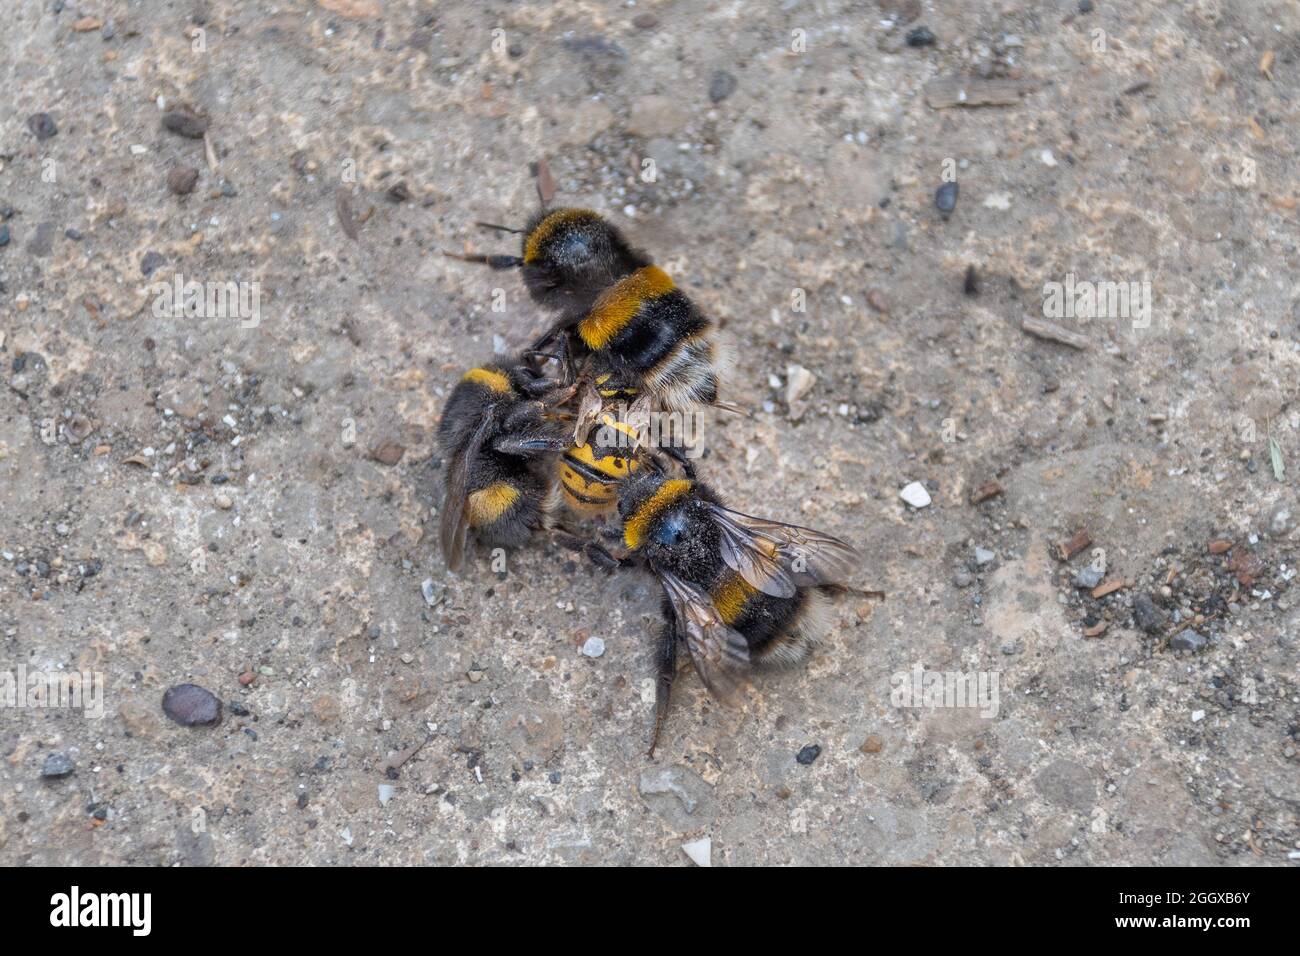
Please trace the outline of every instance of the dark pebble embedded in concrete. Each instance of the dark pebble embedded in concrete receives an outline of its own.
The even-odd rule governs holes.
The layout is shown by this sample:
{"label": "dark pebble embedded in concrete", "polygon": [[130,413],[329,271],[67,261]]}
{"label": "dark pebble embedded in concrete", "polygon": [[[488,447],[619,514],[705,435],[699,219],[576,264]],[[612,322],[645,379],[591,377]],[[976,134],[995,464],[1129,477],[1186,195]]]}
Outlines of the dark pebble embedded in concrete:
{"label": "dark pebble embedded in concrete", "polygon": [[167,185],[171,192],[177,195],[187,195],[193,191],[199,179],[199,170],[192,166],[182,164],[173,166],[167,176]]}
{"label": "dark pebble embedded in concrete", "polygon": [[163,128],[169,131],[188,138],[201,139],[208,129],[209,121],[205,118],[183,109],[176,109],[164,114],[161,121]]}
{"label": "dark pebble embedded in concrete", "polygon": [[214,724],[220,722],[222,709],[221,702],[209,691],[195,684],[180,684],[168,689],[163,696],[162,705],[165,714],[178,723],[185,726],[201,726]]}
{"label": "dark pebble embedded in concrete", "polygon": [[48,140],[57,134],[58,130],[57,125],[51,115],[43,112],[31,115],[27,120],[27,125],[29,129],[38,140]]}
{"label": "dark pebble embedded in concrete", "polygon": [[66,777],[74,772],[75,766],[72,760],[65,753],[56,752],[48,755],[44,760],[41,771],[41,778],[54,779]]}
{"label": "dark pebble embedded in concrete", "polygon": [[1208,643],[1208,639],[1191,628],[1186,628],[1173,637],[1170,643],[1171,649],[1195,652],[1204,648]]}
{"label": "dark pebble embedded in concrete", "polygon": [[924,26],[920,26],[910,31],[906,36],[906,42],[908,46],[915,47],[922,47],[934,45],[936,38],[934,33],[928,28]]}
{"label": "dark pebble embedded in concrete", "polygon": [[146,277],[148,277],[166,262],[165,256],[151,250],[142,258],[140,266],[142,274]]}
{"label": "dark pebble embedded in concrete", "polygon": [[0,225],[0,248],[8,245],[11,239],[9,225]]}
{"label": "dark pebble embedded in concrete", "polygon": [[940,186],[935,193],[935,206],[945,219],[954,211],[957,202],[959,190],[957,182],[947,182]]}
{"label": "dark pebble embedded in concrete", "polygon": [[1142,630],[1148,633],[1154,633],[1160,631],[1166,623],[1166,615],[1154,602],[1148,594],[1138,593],[1133,600],[1134,622]]}
{"label": "dark pebble embedded in concrete", "polygon": [[812,764],[820,755],[821,751],[821,747],[815,744],[811,744],[802,748],[796,756],[796,760],[799,764],[807,766]]}
{"label": "dark pebble embedded in concrete", "polygon": [[718,103],[730,96],[737,88],[738,84],[735,76],[724,70],[718,70],[713,73],[710,80],[708,92],[710,100],[714,103]]}

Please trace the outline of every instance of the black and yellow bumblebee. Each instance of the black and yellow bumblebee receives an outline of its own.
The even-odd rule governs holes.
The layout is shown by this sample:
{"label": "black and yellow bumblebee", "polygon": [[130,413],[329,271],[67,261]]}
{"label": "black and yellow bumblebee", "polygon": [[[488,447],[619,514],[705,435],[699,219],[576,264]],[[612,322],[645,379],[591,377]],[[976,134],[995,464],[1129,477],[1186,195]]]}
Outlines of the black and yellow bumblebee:
{"label": "black and yellow bumblebee", "polygon": [[810,529],[746,515],[727,508],[712,487],[689,478],[670,478],[660,468],[647,468],[622,483],[617,504],[622,523],[623,563],[642,563],[656,575],[665,592],[662,607],[665,622],[657,644],[656,719],[649,754],[653,756],[667,712],[681,647],[708,689],[723,700],[731,697],[753,665],[800,663],[831,623],[827,594],[840,589],[858,560],[857,552],[842,540]]}
{"label": "black and yellow bumblebee", "polygon": [[440,544],[448,569],[460,569],[469,532],[488,546],[517,547],[524,544],[539,530],[549,529],[560,501],[554,461],[570,447],[572,426],[542,401],[527,396],[538,379],[523,361],[507,366],[488,364],[466,372],[448,398],[438,430],[439,443],[449,461],[440,527]]}
{"label": "black and yellow bumblebee", "polygon": [[571,370],[582,364],[588,380],[578,387],[592,389],[604,400],[642,400],[651,408],[684,411],[717,402],[721,357],[715,325],[697,309],[666,272],[630,244],[615,226],[593,210],[573,208],[547,208],[555,190],[545,164],[539,164],[538,192],[542,207],[522,230],[484,223],[479,225],[522,234],[521,256],[446,254],[454,258],[486,264],[495,269],[520,268],[530,296],[540,305],[559,314],[554,324],[529,350],[530,354],[553,354]]}

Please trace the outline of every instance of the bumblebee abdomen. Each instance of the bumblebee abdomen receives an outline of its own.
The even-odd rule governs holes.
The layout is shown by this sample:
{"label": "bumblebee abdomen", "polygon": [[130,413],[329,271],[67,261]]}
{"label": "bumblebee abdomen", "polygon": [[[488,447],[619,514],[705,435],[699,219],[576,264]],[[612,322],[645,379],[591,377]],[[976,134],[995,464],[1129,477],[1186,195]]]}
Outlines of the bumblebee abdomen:
{"label": "bumblebee abdomen", "polygon": [[522,490],[516,485],[504,480],[495,482],[469,494],[467,502],[470,526],[477,530],[489,526],[503,517],[518,503],[522,496]]}
{"label": "bumblebee abdomen", "polygon": [[600,296],[578,326],[578,333],[584,344],[592,350],[602,350],[637,333],[637,329],[647,325],[646,314],[656,304],[674,294],[681,297],[672,280],[665,271],[653,264],[638,269],[618,281]]}
{"label": "bumblebee abdomen", "polygon": [[790,599],[763,595],[747,608],[747,614],[739,620],[737,629],[744,635],[750,648],[751,658],[755,664],[788,665],[802,662],[830,628],[831,605],[821,588],[801,588]]}
{"label": "bumblebee abdomen", "polygon": [[451,453],[459,451],[473,434],[490,406],[499,402],[513,402],[517,397],[509,378],[503,370],[495,366],[488,365],[472,369],[464,374],[451,393],[445,405],[438,431],[439,442],[444,451]]}
{"label": "bumblebee abdomen", "polygon": [[517,474],[501,475],[469,494],[466,501],[469,525],[479,540],[490,546],[518,547],[526,543],[536,531],[549,525],[550,517],[558,502],[554,494],[553,481],[543,480],[522,468]]}

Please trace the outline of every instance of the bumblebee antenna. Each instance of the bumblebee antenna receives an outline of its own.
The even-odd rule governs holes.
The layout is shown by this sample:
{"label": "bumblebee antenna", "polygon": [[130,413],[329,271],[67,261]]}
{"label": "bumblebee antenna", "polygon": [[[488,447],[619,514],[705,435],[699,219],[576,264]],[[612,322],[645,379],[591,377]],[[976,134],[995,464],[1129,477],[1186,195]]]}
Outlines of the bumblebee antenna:
{"label": "bumblebee antenna", "polygon": [[537,163],[536,186],[539,199],[543,208],[548,207],[554,198],[556,190],[555,182],[548,165],[544,159],[539,159]]}
{"label": "bumblebee antenna", "polygon": [[447,257],[462,261],[487,265],[494,270],[501,270],[519,267],[524,263],[521,257],[506,255],[460,254],[443,250],[443,255]]}
{"label": "bumblebee antenna", "polygon": [[523,234],[526,230],[519,228],[509,227],[504,225],[489,223],[477,220],[474,224],[480,227],[497,231],[506,232],[514,234]]}

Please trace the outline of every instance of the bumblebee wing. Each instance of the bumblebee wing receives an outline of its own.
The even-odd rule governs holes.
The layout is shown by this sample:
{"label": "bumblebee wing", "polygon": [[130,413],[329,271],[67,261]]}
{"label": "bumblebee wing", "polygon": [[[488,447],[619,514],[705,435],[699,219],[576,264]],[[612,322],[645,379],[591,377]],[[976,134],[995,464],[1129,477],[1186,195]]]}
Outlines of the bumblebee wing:
{"label": "bumblebee wing", "polygon": [[786,598],[793,594],[793,586],[812,586],[838,583],[847,579],[860,559],[859,552],[842,540],[812,529],[754,517],[714,504],[712,513],[722,533],[723,559],[752,585],[769,594]]}
{"label": "bumblebee wing", "polygon": [[779,559],[780,542],[757,534],[734,513],[715,504],[711,510],[720,534],[720,550],[725,563],[742,576],[746,582],[766,594],[787,599],[795,594],[797,585]]}
{"label": "bumblebee wing", "polygon": [[724,623],[708,594],[667,571],[655,569],[673,608],[680,634],[684,637],[693,664],[702,681],[712,694],[724,700],[730,700],[743,682],[743,675],[750,662],[748,643],[742,635]]}
{"label": "bumblebee wing", "polygon": [[459,455],[453,456],[446,483],[446,490],[440,522],[440,545],[447,567],[454,571],[461,568],[469,525],[469,518],[467,506],[469,474],[471,466],[485,442],[492,428],[495,416],[495,406],[489,406],[480,424]]}

